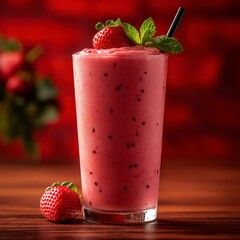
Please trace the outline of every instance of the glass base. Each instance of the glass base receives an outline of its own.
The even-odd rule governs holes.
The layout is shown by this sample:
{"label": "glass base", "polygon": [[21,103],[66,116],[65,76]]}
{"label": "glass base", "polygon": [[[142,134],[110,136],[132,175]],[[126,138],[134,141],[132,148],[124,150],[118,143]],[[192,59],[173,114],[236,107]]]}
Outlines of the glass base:
{"label": "glass base", "polygon": [[117,224],[131,224],[144,223],[153,221],[157,219],[157,208],[146,209],[146,210],[141,211],[137,211],[131,212],[125,211],[119,212],[121,211],[114,212],[116,211],[101,211],[93,209],[90,209],[83,206],[83,218],[89,222],[96,223]]}

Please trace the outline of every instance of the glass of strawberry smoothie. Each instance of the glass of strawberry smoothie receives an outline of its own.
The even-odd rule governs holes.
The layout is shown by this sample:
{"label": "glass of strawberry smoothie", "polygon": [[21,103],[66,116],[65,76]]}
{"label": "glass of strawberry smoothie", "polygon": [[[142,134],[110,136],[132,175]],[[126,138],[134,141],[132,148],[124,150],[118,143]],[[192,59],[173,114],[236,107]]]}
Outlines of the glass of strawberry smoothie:
{"label": "glass of strawberry smoothie", "polygon": [[115,223],[132,223],[154,221],[157,216],[161,153],[165,96],[168,58],[168,54],[162,53],[154,48],[146,48],[142,46],[111,48],[106,50],[85,49],[73,55],[73,62],[75,89],[80,161],[83,202],[83,213],[85,219],[92,222]]}

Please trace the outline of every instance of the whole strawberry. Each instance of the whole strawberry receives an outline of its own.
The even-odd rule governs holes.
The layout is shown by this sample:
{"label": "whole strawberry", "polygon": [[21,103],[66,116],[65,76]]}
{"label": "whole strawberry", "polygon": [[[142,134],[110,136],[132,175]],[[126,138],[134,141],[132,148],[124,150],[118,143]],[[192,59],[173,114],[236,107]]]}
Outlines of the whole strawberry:
{"label": "whole strawberry", "polygon": [[25,97],[29,94],[31,90],[31,86],[29,82],[23,79],[19,76],[17,75],[13,75],[15,76],[11,76],[8,80],[7,78],[6,84],[6,88],[7,92],[15,94],[20,96]]}
{"label": "whole strawberry", "polygon": [[69,182],[63,182],[61,185],[60,182],[55,182],[52,186],[47,188],[41,198],[40,203],[40,208],[43,215],[50,220],[56,222],[61,222],[78,218],[80,216],[81,210],[81,204],[79,195],[78,195],[76,186],[73,183]]}
{"label": "whole strawberry", "polygon": [[2,79],[5,79],[11,76],[20,68],[24,61],[24,57],[22,52],[20,51],[17,51],[13,52],[4,52],[0,53],[0,75]]}
{"label": "whole strawberry", "polygon": [[133,45],[133,42],[128,38],[122,25],[112,21],[113,20],[108,20],[110,21],[106,22],[106,27],[103,23],[98,23],[96,26],[97,30],[101,30],[95,34],[93,38],[93,45],[94,49],[104,49],[115,48],[131,46]]}

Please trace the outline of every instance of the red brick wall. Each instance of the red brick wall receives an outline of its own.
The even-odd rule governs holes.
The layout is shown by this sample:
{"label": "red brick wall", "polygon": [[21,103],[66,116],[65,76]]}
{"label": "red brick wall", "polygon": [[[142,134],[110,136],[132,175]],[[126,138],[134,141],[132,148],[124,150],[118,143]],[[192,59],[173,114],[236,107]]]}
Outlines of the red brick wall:
{"label": "red brick wall", "polygon": [[[39,44],[44,47],[45,51],[38,63],[38,67],[41,72],[52,76],[60,91],[61,115],[59,122],[49,127],[37,135],[40,144],[42,161],[51,161],[55,160],[74,161],[78,159],[76,124],[71,57],[72,53],[85,47],[90,47],[92,37],[95,32],[94,26],[96,22],[118,17],[139,26],[143,19],[149,16],[153,17],[157,25],[159,34],[165,34],[176,11],[180,5],[186,7],[186,14],[175,36],[182,42],[185,49],[183,54],[176,56],[171,56],[169,70],[163,149],[163,158],[200,158],[207,159],[224,157],[229,158],[239,158],[240,110],[239,104],[240,88],[239,60],[240,49],[239,45],[240,41],[240,2],[236,0],[203,0],[199,1],[177,0],[166,1],[152,0],[123,0],[119,1],[85,0],[45,0],[41,1],[27,0],[2,0],[0,8],[0,31],[10,37],[15,37],[22,41],[27,49]],[[0,143],[0,159],[27,158],[17,143],[7,147]]]}

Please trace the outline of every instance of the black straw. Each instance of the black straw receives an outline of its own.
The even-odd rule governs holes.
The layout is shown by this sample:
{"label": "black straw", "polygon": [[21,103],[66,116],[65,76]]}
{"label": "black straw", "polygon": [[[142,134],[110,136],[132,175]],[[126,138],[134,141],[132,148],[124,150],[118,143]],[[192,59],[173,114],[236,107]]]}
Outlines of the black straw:
{"label": "black straw", "polygon": [[166,35],[166,36],[170,37],[174,37],[173,36],[180,22],[185,11],[185,9],[181,7],[180,6],[174,18],[168,31]]}

